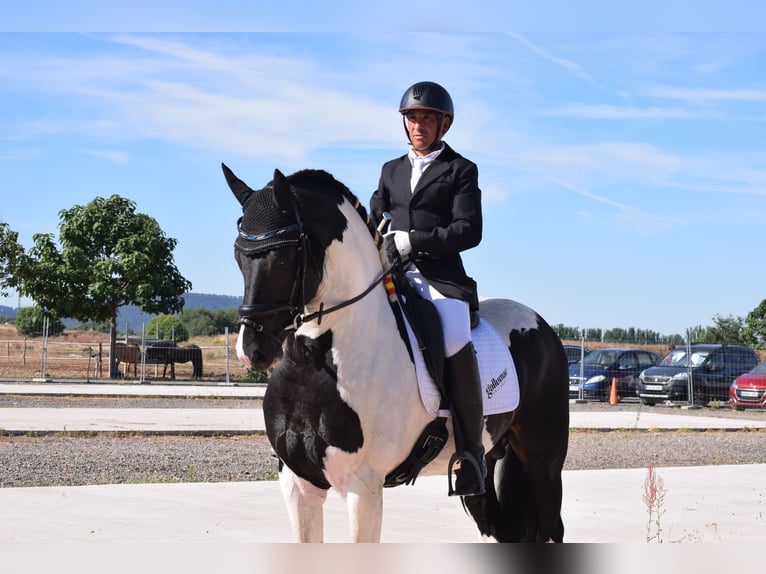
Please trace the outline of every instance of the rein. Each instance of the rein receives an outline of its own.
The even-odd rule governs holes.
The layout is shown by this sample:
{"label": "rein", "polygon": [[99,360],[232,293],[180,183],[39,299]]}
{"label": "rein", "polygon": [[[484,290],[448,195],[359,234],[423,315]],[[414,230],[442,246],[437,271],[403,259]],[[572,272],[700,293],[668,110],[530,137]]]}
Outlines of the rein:
{"label": "rein", "polygon": [[337,304],[327,309],[324,309],[324,303],[320,303],[320,307],[318,311],[308,314],[298,314],[295,318],[298,328],[304,323],[312,321],[316,318],[318,326],[323,316],[351,305],[359,301],[368,295],[392,270],[394,266],[390,265],[387,269],[384,269],[382,273],[361,293],[347,300]]}

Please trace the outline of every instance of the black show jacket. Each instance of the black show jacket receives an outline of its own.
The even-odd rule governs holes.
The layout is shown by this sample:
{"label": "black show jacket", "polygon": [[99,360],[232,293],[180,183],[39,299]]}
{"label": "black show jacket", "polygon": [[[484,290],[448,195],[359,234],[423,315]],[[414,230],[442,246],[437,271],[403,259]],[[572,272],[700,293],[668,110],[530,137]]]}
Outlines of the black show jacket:
{"label": "black show jacket", "polygon": [[445,148],[423,173],[414,191],[409,190],[412,168],[407,154],[383,164],[378,187],[370,200],[370,212],[374,222],[380,222],[384,210],[392,213],[391,230],[408,231],[412,248],[411,258],[426,279],[443,295],[469,302],[474,309],[478,306],[476,283],[465,271],[460,253],[479,244],[482,234],[481,194],[478,184],[478,167],[445,144]]}

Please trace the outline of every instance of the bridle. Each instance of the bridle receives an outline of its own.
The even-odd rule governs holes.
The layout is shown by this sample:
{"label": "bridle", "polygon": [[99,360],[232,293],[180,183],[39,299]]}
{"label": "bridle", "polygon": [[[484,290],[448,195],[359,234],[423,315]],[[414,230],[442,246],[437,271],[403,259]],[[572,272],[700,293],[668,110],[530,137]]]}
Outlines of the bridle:
{"label": "bridle", "polygon": [[[319,326],[324,316],[360,301],[381,284],[385,276],[389,275],[393,265],[382,271],[365,290],[351,298],[326,308],[321,302],[318,311],[310,313],[303,312],[306,306],[305,296],[306,280],[309,263],[309,246],[298,204],[292,201],[296,223],[258,235],[249,235],[241,229],[241,217],[237,223],[239,236],[249,242],[257,242],[282,236],[297,230],[299,236],[295,239],[281,239],[286,244],[297,243],[300,261],[288,300],[282,303],[257,303],[240,305],[238,309],[238,325],[245,325],[264,335],[280,345],[288,331],[298,329],[301,325],[316,320]],[[275,333],[269,333],[262,322],[281,313],[287,313],[286,319],[279,323]]]}

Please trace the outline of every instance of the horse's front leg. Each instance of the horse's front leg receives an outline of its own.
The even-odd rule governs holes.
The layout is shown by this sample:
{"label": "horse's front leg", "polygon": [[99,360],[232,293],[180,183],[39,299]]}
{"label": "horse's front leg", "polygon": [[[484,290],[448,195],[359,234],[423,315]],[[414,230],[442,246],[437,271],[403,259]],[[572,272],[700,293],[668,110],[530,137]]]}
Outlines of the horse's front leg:
{"label": "horse's front leg", "polygon": [[[340,484],[339,490],[344,493],[348,513],[351,536],[353,542],[364,542],[368,543],[380,541],[382,524],[382,506],[384,477],[366,464],[362,464],[352,473],[346,476]],[[337,459],[333,462],[338,463]]]}
{"label": "horse's front leg", "polygon": [[352,542],[373,543],[380,542],[382,523],[382,483],[378,489],[371,490],[366,487],[359,491],[348,491],[346,498],[346,503],[348,512]]}
{"label": "horse's front leg", "polygon": [[279,477],[282,492],[295,538],[300,542],[323,542],[323,505],[327,497],[327,490],[319,488],[294,474],[287,466],[283,465]]}

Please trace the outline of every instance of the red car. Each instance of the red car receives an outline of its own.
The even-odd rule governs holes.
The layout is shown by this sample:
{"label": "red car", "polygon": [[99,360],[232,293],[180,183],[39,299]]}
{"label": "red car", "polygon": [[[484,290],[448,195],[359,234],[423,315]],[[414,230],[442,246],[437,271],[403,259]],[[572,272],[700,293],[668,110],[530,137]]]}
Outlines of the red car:
{"label": "red car", "polygon": [[763,362],[748,372],[735,379],[730,387],[729,394],[729,402],[736,410],[742,410],[747,407],[766,407],[766,362]]}

